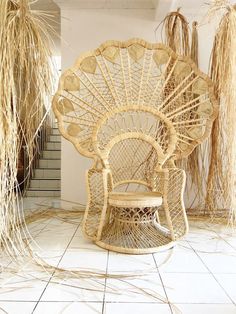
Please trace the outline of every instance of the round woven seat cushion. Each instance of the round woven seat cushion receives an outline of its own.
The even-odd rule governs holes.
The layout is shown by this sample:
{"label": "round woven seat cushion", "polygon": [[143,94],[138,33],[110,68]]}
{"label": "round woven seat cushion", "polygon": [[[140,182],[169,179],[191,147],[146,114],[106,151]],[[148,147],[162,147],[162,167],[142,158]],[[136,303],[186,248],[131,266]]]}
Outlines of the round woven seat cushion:
{"label": "round woven seat cushion", "polygon": [[109,205],[119,207],[149,207],[160,206],[162,203],[162,197],[160,193],[154,192],[110,192],[109,195],[108,199]]}

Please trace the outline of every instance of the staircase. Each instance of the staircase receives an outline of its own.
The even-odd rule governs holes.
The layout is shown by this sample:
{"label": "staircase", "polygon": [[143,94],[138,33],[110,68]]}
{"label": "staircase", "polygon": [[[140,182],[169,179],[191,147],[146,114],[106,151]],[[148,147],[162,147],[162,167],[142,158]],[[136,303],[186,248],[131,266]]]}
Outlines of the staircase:
{"label": "staircase", "polygon": [[30,180],[29,186],[26,192],[26,197],[60,197],[61,171],[61,137],[57,128],[55,127],[51,129],[51,136],[50,134],[47,141],[45,144],[45,149],[41,152],[37,167],[35,168],[31,179]]}

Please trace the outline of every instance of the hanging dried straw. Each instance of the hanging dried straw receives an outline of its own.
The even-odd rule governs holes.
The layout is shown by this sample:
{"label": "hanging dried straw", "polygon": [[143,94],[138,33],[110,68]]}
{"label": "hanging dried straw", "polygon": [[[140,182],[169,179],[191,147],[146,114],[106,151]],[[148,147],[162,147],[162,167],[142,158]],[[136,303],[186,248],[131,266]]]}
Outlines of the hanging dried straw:
{"label": "hanging dried straw", "polygon": [[164,43],[167,45],[174,51],[178,54],[188,56],[190,52],[189,37],[189,28],[188,23],[186,19],[180,12],[180,8],[178,8],[177,11],[170,12],[158,26],[156,30],[161,26],[162,26],[162,34],[164,29]]}
{"label": "hanging dried straw", "polygon": [[208,8],[207,7],[207,12],[205,16],[204,14],[202,21],[201,20],[200,24],[203,25],[210,22],[214,19],[214,20],[222,17],[222,10],[224,11],[226,8],[231,6],[230,0],[210,0],[212,1],[208,2],[205,3]]}
{"label": "hanging dried straw", "polygon": [[199,65],[199,55],[198,38],[198,32],[197,25],[198,25],[197,21],[194,21],[192,24],[192,32],[191,49],[190,54],[191,58],[195,63],[198,67]]}
{"label": "hanging dried straw", "polygon": [[[192,32],[191,49],[190,46],[189,33],[190,29],[189,28],[187,19],[180,13],[180,9],[177,10],[168,14],[158,27],[162,24],[162,34],[164,32],[164,42],[168,45],[177,53],[186,56],[190,56],[191,58],[196,64],[198,67],[198,33],[197,28],[198,24],[195,20],[192,25]],[[191,203],[189,207],[195,206],[200,207],[203,202],[204,196],[205,196],[203,192],[206,180],[206,175],[204,165],[204,161],[205,157],[202,150],[205,146],[205,144],[195,149],[187,160],[183,160],[179,162],[179,166],[186,170],[188,173],[188,184],[187,189],[188,199],[191,199]],[[174,82],[174,76],[173,79]]]}
{"label": "hanging dried straw", "polygon": [[[195,191],[195,195],[192,195],[192,201],[190,205],[190,210],[194,206],[198,210],[201,205],[204,195],[203,190],[203,186],[206,179],[204,180],[205,175],[204,171],[204,161],[202,149],[205,147],[205,142],[204,144],[197,146],[191,154],[186,163],[186,169],[189,173],[190,177],[190,184],[189,191]],[[198,35],[198,25],[197,21],[193,21],[192,26],[192,34],[191,43],[190,56],[197,66],[199,65],[199,58]]]}
{"label": "hanging dried straw", "polygon": [[210,166],[207,185],[207,189],[206,206],[209,211],[213,213],[219,209],[227,210],[229,214],[229,218],[232,225],[236,220],[236,197],[235,193],[236,175],[236,151],[235,147],[236,137],[236,87],[235,89],[236,76],[236,6],[227,6],[228,12],[223,16],[216,34],[213,47],[210,70],[212,79],[215,83],[215,91],[220,103],[220,109],[218,118],[214,123],[211,141],[212,148]]}
{"label": "hanging dried straw", "polygon": [[2,0],[0,3],[0,40],[1,44],[0,57],[0,159],[0,241],[2,246],[9,254],[13,256],[18,252],[22,252],[25,246],[20,232],[17,227],[24,218],[20,208],[19,188],[17,178],[19,155],[23,145],[25,144],[29,159],[32,160],[35,149],[34,139],[43,120],[45,111],[44,105],[49,101],[51,95],[52,85],[52,75],[50,61],[51,56],[50,47],[50,42],[45,20],[48,15],[32,12],[29,8],[29,4],[27,0]]}

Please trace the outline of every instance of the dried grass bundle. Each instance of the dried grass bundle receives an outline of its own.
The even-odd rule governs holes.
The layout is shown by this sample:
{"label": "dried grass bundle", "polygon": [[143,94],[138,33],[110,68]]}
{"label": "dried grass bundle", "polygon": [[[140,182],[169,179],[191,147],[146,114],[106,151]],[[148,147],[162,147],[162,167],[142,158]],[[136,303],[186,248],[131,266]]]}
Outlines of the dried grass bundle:
{"label": "dried grass bundle", "polygon": [[29,9],[29,2],[26,0],[2,0],[0,3],[0,40],[1,44],[0,57],[0,159],[0,178],[1,182],[0,189],[0,240],[1,244],[12,257],[18,252],[24,251],[25,245],[20,231],[17,227],[24,219],[20,204],[19,189],[17,178],[19,156],[22,146],[25,144],[30,161],[32,160],[35,147],[35,143],[34,139],[43,120],[44,115],[46,111],[44,105],[48,102],[51,95],[52,85],[52,75],[50,61],[51,56],[49,36],[45,21],[46,15],[33,12]]}
{"label": "dried grass bundle", "polygon": [[179,12],[180,8],[176,11],[170,12],[164,19],[161,23],[162,27],[162,32],[164,29],[164,43],[167,45],[174,51],[178,54],[187,56],[190,54],[189,33],[189,28],[188,23],[185,17]]}
{"label": "dried grass bundle", "polygon": [[[189,173],[190,177],[190,184],[189,191],[195,191],[195,196],[192,196],[192,201],[189,207],[191,208],[195,205],[197,208],[201,207],[202,201],[204,197],[203,187],[206,180],[205,176],[204,167],[204,160],[203,148],[205,148],[205,143],[196,147],[188,159],[186,163],[186,169]],[[195,20],[192,24],[192,30],[191,43],[190,56],[197,66],[199,65],[199,58],[198,35],[198,24]]]}
{"label": "dried grass bundle", "polygon": [[221,19],[222,14],[222,10],[225,11],[225,9],[230,7],[231,5],[230,0],[211,0],[210,2],[206,2],[206,4],[208,7],[207,13],[203,18],[202,22],[199,24],[203,24],[208,23],[213,19],[220,17]]}
{"label": "dried grass bundle", "polygon": [[198,31],[197,27],[198,25],[197,21],[194,21],[192,24],[192,32],[191,49],[190,54],[191,58],[195,63],[198,67],[199,63],[199,55],[198,38]]}
{"label": "dried grass bundle", "polygon": [[207,209],[213,213],[218,209],[228,210],[229,218],[232,224],[236,222],[236,197],[235,193],[236,175],[236,151],[235,147],[236,137],[236,87],[235,89],[236,76],[236,6],[228,7],[228,12],[223,16],[215,37],[211,61],[211,76],[215,84],[215,91],[220,103],[220,109],[218,118],[214,123],[211,141],[212,148],[210,166],[207,185],[207,192],[206,203]]}

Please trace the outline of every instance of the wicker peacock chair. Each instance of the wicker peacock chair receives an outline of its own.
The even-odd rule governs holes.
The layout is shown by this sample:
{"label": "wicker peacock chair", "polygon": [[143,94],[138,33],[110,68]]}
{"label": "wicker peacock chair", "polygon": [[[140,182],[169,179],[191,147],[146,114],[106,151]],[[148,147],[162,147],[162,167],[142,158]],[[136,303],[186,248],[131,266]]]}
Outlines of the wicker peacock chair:
{"label": "wicker peacock chair", "polygon": [[183,199],[185,183],[185,172],[175,166],[175,161],[186,157],[210,134],[212,123],[217,113],[217,108],[213,93],[212,83],[207,76],[203,74],[189,58],[178,56],[169,48],[161,44],[151,44],[139,39],[134,39],[124,42],[110,41],[103,44],[97,49],[80,57],[74,67],[64,72],[61,77],[58,90],[53,101],[53,107],[61,134],[72,143],[82,155],[93,158],[95,164],[87,173],[88,201],[83,224],[84,234],[100,246],[117,252],[140,254],[153,252],[172,246],[176,240],[186,234],[188,225]]}

